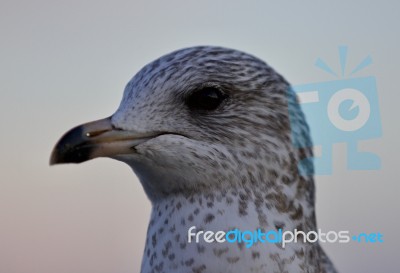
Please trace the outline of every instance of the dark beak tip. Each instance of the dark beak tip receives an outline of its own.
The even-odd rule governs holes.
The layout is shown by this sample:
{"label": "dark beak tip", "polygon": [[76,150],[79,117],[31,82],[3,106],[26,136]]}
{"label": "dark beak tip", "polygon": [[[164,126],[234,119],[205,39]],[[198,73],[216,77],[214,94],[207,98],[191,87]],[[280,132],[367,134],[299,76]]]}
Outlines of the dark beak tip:
{"label": "dark beak tip", "polygon": [[49,161],[49,165],[52,166],[61,164],[65,163],[69,163],[63,160],[62,154],[58,148],[58,146],[57,146],[52,150],[51,155]]}
{"label": "dark beak tip", "polygon": [[71,149],[63,149],[58,146],[56,146],[52,152],[50,157],[49,164],[51,166],[63,164],[77,164],[90,160],[91,158],[90,154],[91,154],[92,149],[89,147],[81,149],[80,148],[78,152],[76,149],[69,150]]}
{"label": "dark beak tip", "polygon": [[51,154],[49,162],[49,166],[53,166],[59,164],[63,163],[59,161],[56,155],[56,153],[54,149]]}
{"label": "dark beak tip", "polygon": [[57,143],[53,149],[50,156],[49,165],[51,166],[60,164],[73,163],[78,164],[90,160],[94,158],[93,152],[96,148],[96,144],[91,141],[88,137],[88,132],[93,132],[92,137],[107,131],[113,129],[109,118],[104,119],[80,125],[73,128],[66,132]]}
{"label": "dark beak tip", "polygon": [[92,149],[91,149],[90,145],[86,146],[82,146],[86,140],[84,139],[82,126],[78,126],[66,132],[56,144],[51,153],[49,164],[50,166],[69,163],[80,163],[89,160]]}

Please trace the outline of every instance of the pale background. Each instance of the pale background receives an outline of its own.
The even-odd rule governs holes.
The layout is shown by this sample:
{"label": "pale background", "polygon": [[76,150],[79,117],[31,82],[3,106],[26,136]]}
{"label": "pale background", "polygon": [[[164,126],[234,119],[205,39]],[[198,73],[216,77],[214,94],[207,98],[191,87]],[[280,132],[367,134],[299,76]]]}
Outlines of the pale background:
{"label": "pale background", "polygon": [[374,63],[358,74],[362,76],[375,76],[379,93],[383,131],[383,138],[365,143],[363,147],[380,155],[382,159],[382,171],[348,172],[345,168],[345,145],[335,145],[335,163],[333,176],[317,177],[317,209],[319,226],[326,230],[349,230],[353,232],[382,232],[386,241],[382,244],[340,244],[324,245],[340,272],[398,272],[398,238],[399,217],[398,140],[400,132],[398,117],[400,25],[398,1],[246,1],[221,0],[117,1],[21,1],[1,0],[0,5],[0,121],[1,131],[0,152],[0,273],[127,273],[139,271],[150,206],[139,183],[128,167],[121,163],[106,159],[95,160],[81,165],[48,167],[48,159],[53,145],[65,131],[75,125],[112,114],[119,104],[125,84],[142,66],[161,55],[182,47],[203,44],[220,45],[244,50],[265,60],[294,84],[332,80],[331,76],[312,66],[317,57],[323,58],[338,71],[337,45],[349,45],[349,66],[353,67],[367,55],[371,55]]}

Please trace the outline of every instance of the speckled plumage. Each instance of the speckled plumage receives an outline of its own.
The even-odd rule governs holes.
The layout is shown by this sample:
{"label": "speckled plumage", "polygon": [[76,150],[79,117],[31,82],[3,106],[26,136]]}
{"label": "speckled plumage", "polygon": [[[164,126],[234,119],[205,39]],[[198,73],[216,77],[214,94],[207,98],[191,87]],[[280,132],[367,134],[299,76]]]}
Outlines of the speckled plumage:
{"label": "speckled plumage", "polygon": [[[140,156],[133,158],[128,155],[116,157],[132,165],[153,205],[142,265],[142,273],[164,272],[336,272],[318,244],[294,243],[283,249],[279,246],[258,244],[247,250],[242,244],[187,243],[187,230],[195,224],[196,228],[216,231],[237,228],[244,230],[266,229],[301,230],[305,231],[316,230],[314,203],[314,178],[301,176],[297,168],[299,159],[311,155],[310,149],[297,150],[292,146],[291,133],[299,143],[310,143],[308,127],[294,94],[285,80],[264,62],[246,53],[219,47],[194,47],[173,52],[145,66],[127,85],[121,105],[112,118],[114,127],[141,132],[153,131],[174,132],[178,134],[161,136],[137,146],[136,151]],[[216,86],[229,94],[229,99],[215,112],[190,112],[181,99],[198,86]],[[290,124],[288,109],[293,110],[294,123]],[[312,171],[312,163],[305,167]]]}
{"label": "speckled plumage", "polygon": [[[164,133],[132,148],[132,154],[117,155],[113,158],[129,163],[140,180],[145,191],[152,203],[152,210],[141,269],[141,273],[174,272],[212,273],[227,272],[235,273],[254,272],[274,273],[279,272],[336,272],[318,243],[292,243],[283,248],[276,244],[257,244],[247,250],[242,244],[216,243],[187,243],[187,231],[193,225],[199,230],[226,231],[230,229],[253,230],[260,228],[264,230],[316,230],[314,203],[314,182],[312,176],[302,176],[298,169],[298,160],[311,156],[311,149],[295,149],[291,137],[303,147],[311,147],[308,127],[294,94],[285,80],[264,62],[243,52],[219,47],[203,46],[179,50],[164,56],[146,66],[136,74],[126,87],[121,105],[111,119],[114,128],[144,134],[148,132],[160,132]],[[215,111],[192,111],[185,104],[185,99],[194,90],[207,86],[217,87],[229,96]],[[310,161],[305,167],[312,173],[313,167]]]}

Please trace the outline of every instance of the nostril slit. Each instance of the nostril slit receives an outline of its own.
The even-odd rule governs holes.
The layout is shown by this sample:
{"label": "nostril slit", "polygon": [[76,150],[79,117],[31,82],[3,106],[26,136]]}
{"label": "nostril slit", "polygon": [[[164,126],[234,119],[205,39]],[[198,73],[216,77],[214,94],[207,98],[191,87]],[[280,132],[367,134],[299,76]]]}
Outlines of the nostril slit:
{"label": "nostril slit", "polygon": [[100,131],[87,132],[85,135],[88,137],[95,137],[108,131],[110,130],[98,130]]}

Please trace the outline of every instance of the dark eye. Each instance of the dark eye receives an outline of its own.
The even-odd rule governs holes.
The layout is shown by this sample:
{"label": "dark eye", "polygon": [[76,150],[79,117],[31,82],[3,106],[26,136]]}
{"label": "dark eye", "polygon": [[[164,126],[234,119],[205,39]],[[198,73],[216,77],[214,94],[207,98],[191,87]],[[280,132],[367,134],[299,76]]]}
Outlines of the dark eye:
{"label": "dark eye", "polygon": [[201,89],[194,92],[187,98],[186,103],[190,109],[195,110],[205,110],[209,111],[214,110],[219,106],[226,97],[226,95],[221,92],[218,88],[214,87],[205,87]]}

